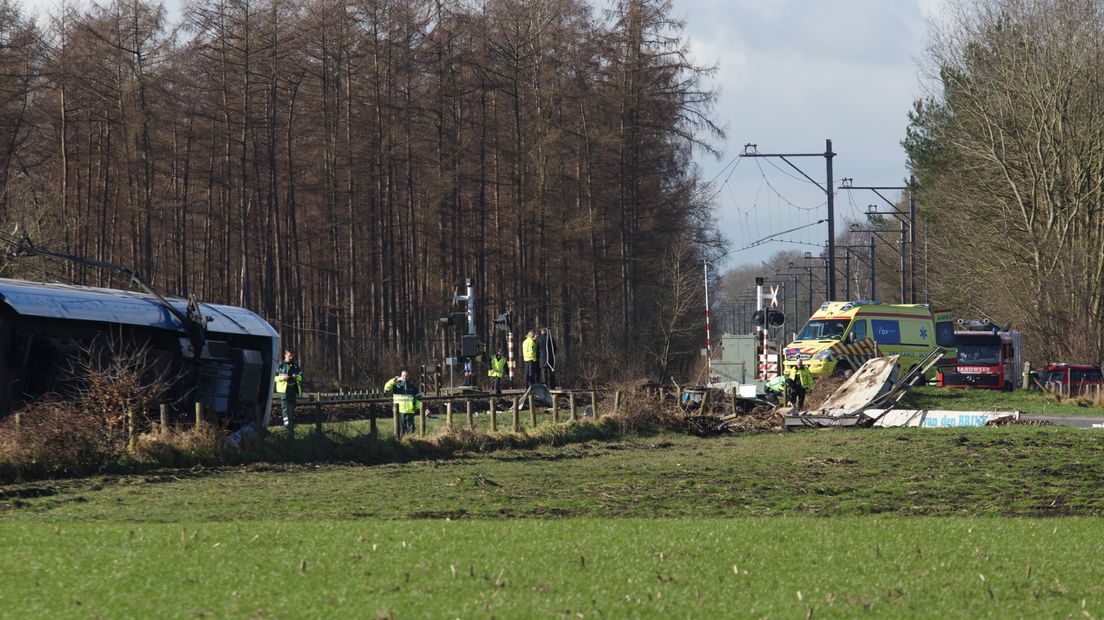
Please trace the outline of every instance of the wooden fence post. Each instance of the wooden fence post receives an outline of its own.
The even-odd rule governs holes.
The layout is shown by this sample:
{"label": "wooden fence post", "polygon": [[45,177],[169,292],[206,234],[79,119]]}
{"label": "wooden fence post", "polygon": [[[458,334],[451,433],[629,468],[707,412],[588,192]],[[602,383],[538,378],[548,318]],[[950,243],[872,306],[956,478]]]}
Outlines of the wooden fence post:
{"label": "wooden fence post", "polygon": [[474,428],[473,405],[473,401],[469,398],[465,400],[466,416],[466,421],[467,427],[470,431]]}
{"label": "wooden fence post", "polygon": [[599,419],[599,411],[597,405],[597,391],[591,391],[590,393],[592,412],[593,420],[596,421]]}
{"label": "wooden fence post", "polygon": [[701,403],[699,411],[701,415],[706,415],[706,409],[708,402],[709,394],[709,390],[703,390],[703,394]]}
{"label": "wooden fence post", "polygon": [[1030,362],[1024,362],[1022,374],[1022,385],[1021,383],[1023,389],[1031,389],[1029,382],[1030,378],[1031,364]]}
{"label": "wooden fence post", "polygon": [[535,403],[535,399],[533,395],[529,395],[528,400],[528,407],[530,423],[530,429],[535,428],[537,423],[536,414]]}
{"label": "wooden fence post", "polygon": [[617,416],[620,412],[621,396],[622,393],[621,390],[615,390],[614,397],[613,411],[613,415]]}
{"label": "wooden fence post", "polygon": [[512,416],[512,431],[516,433],[519,431],[519,399],[515,396],[512,400],[512,408],[511,412]]}
{"label": "wooden fence post", "polygon": [[136,453],[138,440],[137,438],[136,415],[135,409],[133,406],[128,408],[126,414],[127,422],[128,444],[128,451]]}
{"label": "wooden fence post", "polygon": [[558,405],[558,400],[556,394],[552,394],[552,415],[554,424],[559,424],[560,420],[559,410]]}
{"label": "wooden fence post", "polygon": [[373,439],[378,439],[379,432],[378,429],[377,415],[378,410],[375,406],[371,405],[369,407],[369,414],[370,436]]}
{"label": "wooden fence post", "polygon": [[396,439],[401,438],[402,434],[401,421],[401,417],[399,411],[399,404],[394,402],[392,406],[393,412],[393,428]]}
{"label": "wooden fence post", "polygon": [[446,424],[449,429],[452,429],[453,425],[453,402],[450,400],[446,402]]}
{"label": "wooden fence post", "polygon": [[[169,409],[168,404],[160,404],[160,434],[167,435],[169,431],[168,423],[169,413]],[[260,430],[260,425],[258,425],[258,430]]]}
{"label": "wooden fence post", "polygon": [[201,428],[203,424],[204,411],[204,407],[203,403],[197,401],[195,404],[195,429],[197,430]]}
{"label": "wooden fence post", "polygon": [[575,422],[578,421],[578,416],[576,407],[575,394],[574,392],[569,392],[568,397],[570,416],[571,421]]}
{"label": "wooden fence post", "polygon": [[314,409],[315,417],[315,432],[320,435],[323,433],[323,413],[322,406],[320,402],[316,400]]}
{"label": "wooden fence post", "polygon": [[733,387],[731,393],[732,415],[737,415],[739,411],[738,410],[738,388]]}
{"label": "wooden fence post", "polygon": [[497,419],[496,402],[493,397],[489,399],[489,416],[490,432],[497,432]]}
{"label": "wooden fence post", "polygon": [[426,424],[427,419],[426,416],[426,408],[424,402],[419,402],[419,412],[420,434],[423,438],[427,435]]}

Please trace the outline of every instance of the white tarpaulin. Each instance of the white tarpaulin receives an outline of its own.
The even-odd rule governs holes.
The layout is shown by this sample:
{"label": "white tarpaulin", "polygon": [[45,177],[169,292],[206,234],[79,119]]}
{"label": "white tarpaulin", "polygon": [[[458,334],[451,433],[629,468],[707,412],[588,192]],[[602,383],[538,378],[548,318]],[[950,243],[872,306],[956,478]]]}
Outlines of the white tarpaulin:
{"label": "white tarpaulin", "polygon": [[894,387],[899,371],[897,367],[898,355],[870,359],[829,397],[818,409],[816,413],[825,416],[844,416],[858,413]]}
{"label": "white tarpaulin", "polygon": [[931,410],[917,410],[895,409],[891,410],[877,409],[870,409],[863,412],[867,416],[876,420],[874,427],[923,427],[927,428],[972,427],[984,426],[994,420],[1008,418],[1015,420],[1019,420],[1019,412],[965,411]]}

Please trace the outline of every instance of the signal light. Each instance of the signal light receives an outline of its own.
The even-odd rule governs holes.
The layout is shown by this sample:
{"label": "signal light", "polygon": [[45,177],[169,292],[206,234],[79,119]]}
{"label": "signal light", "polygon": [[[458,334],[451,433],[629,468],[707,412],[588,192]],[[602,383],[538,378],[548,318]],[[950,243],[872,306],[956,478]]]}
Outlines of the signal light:
{"label": "signal light", "polygon": [[499,315],[493,322],[498,326],[501,331],[512,331],[512,316],[511,312],[506,312]]}

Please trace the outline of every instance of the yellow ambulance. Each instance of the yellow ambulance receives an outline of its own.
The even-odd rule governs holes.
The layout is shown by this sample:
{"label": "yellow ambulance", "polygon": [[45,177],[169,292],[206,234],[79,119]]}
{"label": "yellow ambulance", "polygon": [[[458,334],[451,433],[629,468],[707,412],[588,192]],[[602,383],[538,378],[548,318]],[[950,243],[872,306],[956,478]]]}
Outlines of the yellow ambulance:
{"label": "yellow ambulance", "polygon": [[801,358],[814,376],[824,376],[836,373],[844,374],[856,370],[870,358],[887,355],[899,355],[901,371],[906,371],[922,360],[937,346],[943,347],[946,351],[933,374],[940,368],[955,366],[953,315],[949,310],[933,310],[925,304],[893,305],[870,301],[852,301],[848,302],[826,302],[812,316],[794,341],[784,348],[784,367],[789,370]]}

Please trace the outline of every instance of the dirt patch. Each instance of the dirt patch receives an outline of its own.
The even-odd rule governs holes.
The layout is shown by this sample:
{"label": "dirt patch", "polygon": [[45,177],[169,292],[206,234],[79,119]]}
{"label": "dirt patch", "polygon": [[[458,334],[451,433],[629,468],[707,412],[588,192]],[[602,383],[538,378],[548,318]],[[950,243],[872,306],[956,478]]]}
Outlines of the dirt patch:
{"label": "dirt patch", "polygon": [[30,499],[53,496],[57,494],[56,489],[41,487],[26,487],[24,488],[15,488],[7,490],[0,490],[0,500],[7,499]]}
{"label": "dirt patch", "polygon": [[817,379],[814,383],[813,389],[806,395],[806,407],[810,408],[817,407],[831,396],[847,380],[843,377],[828,376]]}
{"label": "dirt patch", "polygon": [[799,460],[795,464],[804,466],[819,465],[852,465],[857,463],[857,461],[853,459],[841,457],[830,457],[822,459],[812,458],[807,458]]}

